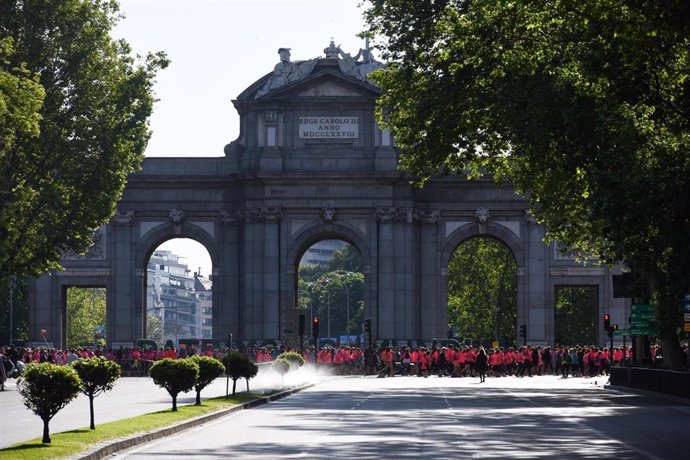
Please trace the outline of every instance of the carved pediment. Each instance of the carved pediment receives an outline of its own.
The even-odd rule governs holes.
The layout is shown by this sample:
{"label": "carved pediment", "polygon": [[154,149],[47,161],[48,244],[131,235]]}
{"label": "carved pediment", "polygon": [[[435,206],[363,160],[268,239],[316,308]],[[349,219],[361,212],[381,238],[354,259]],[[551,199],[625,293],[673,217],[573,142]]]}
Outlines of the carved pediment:
{"label": "carved pediment", "polygon": [[360,97],[363,95],[361,91],[357,91],[351,87],[346,86],[334,81],[326,81],[296,93],[297,96],[306,97],[341,97],[345,96],[356,97]]}

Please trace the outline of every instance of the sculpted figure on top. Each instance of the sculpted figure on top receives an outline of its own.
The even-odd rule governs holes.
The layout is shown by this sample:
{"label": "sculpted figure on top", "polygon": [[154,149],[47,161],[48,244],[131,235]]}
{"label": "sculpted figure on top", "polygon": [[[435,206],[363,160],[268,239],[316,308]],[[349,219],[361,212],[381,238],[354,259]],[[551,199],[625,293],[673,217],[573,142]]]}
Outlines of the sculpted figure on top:
{"label": "sculpted figure on top", "polygon": [[316,64],[317,59],[313,59],[297,63],[290,61],[290,48],[279,48],[278,53],[280,57],[280,62],[274,68],[273,75],[268,79],[263,88],[258,91],[255,98],[259,98],[272,90],[283,86],[294,81],[301,80],[310,74]]}
{"label": "sculpted figure on top", "polygon": [[[341,72],[370,84],[375,84],[368,77],[375,70],[385,66],[373,58],[367,38],[364,47],[353,57],[348,53],[343,52],[331,39],[329,46],[324,49],[325,59],[337,59]],[[255,98],[260,98],[272,90],[307,77],[313,70],[319,58],[294,63],[290,59],[290,48],[279,48],[278,53],[281,61],[275,65],[273,73],[268,79],[264,85],[256,94]]]}

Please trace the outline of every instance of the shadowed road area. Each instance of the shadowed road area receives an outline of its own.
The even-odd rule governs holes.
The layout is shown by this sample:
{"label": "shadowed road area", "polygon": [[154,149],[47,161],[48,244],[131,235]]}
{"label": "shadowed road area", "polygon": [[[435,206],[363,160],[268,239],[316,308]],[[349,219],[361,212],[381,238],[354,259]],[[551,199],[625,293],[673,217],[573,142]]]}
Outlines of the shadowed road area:
{"label": "shadowed road area", "polygon": [[690,407],[663,400],[623,393],[601,387],[602,379],[562,379],[552,376],[519,379],[514,377],[489,379],[482,385],[475,379],[395,377],[382,379],[354,377],[329,379],[313,388],[260,408],[240,412],[190,431],[121,453],[118,458],[139,459],[203,458],[207,459],[238,458],[498,458],[686,459],[688,454],[685,445]]}

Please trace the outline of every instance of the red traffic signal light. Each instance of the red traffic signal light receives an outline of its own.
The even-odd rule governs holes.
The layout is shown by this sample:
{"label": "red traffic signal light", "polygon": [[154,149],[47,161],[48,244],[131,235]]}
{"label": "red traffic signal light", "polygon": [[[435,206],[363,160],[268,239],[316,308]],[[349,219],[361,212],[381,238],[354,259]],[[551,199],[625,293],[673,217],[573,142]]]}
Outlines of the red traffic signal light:
{"label": "red traffic signal light", "polygon": [[316,338],[317,337],[319,336],[319,317],[317,316],[313,316],[312,321],[312,336]]}
{"label": "red traffic signal light", "polygon": [[603,315],[604,326],[604,330],[608,332],[609,331],[611,330],[610,316],[608,313]]}

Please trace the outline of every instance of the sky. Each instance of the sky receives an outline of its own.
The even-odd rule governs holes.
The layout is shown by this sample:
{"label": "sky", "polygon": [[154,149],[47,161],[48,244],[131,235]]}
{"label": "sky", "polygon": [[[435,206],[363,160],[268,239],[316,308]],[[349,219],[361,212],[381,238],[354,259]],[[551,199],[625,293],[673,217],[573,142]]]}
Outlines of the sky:
{"label": "sky", "polygon": [[[231,102],[244,90],[271,70],[279,62],[278,47],[291,48],[291,60],[304,60],[322,56],[331,39],[344,51],[354,56],[365,42],[356,35],[364,29],[360,0],[300,0],[296,1],[242,0],[120,0],[120,9],[124,17],[110,35],[127,40],[136,54],[144,55],[148,52],[165,51],[171,61],[170,66],[159,73],[154,90],[158,99],[150,120],[152,133],[145,155],[153,157],[204,157],[223,156],[223,147],[239,136],[239,118]],[[187,258],[189,268],[207,275],[211,272],[211,261],[203,246],[191,240],[169,240],[161,246]]]}

